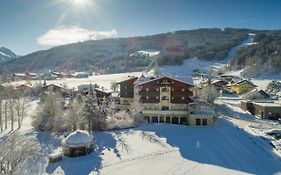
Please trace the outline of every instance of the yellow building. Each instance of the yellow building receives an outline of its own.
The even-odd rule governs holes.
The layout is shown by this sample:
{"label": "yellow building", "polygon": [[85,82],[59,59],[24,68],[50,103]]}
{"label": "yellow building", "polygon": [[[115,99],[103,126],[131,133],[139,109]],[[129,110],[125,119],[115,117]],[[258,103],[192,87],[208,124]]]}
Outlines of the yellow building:
{"label": "yellow building", "polygon": [[232,92],[240,94],[241,93],[249,92],[251,90],[257,86],[255,85],[251,82],[247,80],[243,80],[241,81],[240,81],[234,84],[231,84],[230,89]]}

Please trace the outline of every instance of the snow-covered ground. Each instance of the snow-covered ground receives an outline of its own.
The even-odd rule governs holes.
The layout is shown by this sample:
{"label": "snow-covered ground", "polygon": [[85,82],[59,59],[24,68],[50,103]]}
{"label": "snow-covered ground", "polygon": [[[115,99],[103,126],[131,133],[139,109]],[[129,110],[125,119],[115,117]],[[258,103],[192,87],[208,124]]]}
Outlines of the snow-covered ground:
{"label": "snow-covered ground", "polygon": [[[95,83],[99,85],[100,87],[104,87],[106,90],[110,90],[111,82],[117,82],[125,80],[129,78],[129,76],[140,76],[141,74],[141,72],[131,72],[129,73],[110,74],[100,75],[94,75],[87,78],[67,78],[56,80],[47,80],[46,83],[49,84],[63,85],[70,89],[76,88],[79,86],[77,85],[86,84],[91,84],[89,83],[95,84]],[[26,84],[28,82],[24,81],[15,81],[17,82],[12,82],[13,86],[14,85]],[[33,84],[38,83],[38,80],[29,82]],[[43,83],[43,81],[40,82]]]}
{"label": "snow-covered ground", "polygon": [[96,142],[96,147],[94,152],[89,155],[76,158],[71,158],[65,157],[60,161],[56,163],[48,163],[48,155],[54,152],[61,152],[60,145],[62,137],[58,135],[54,135],[48,132],[36,131],[31,128],[31,117],[34,113],[38,100],[32,101],[28,117],[26,117],[20,130],[27,135],[34,135],[37,139],[38,143],[42,149],[38,155],[36,165],[26,167],[23,174],[69,174],[73,175],[88,174],[147,174],[209,174],[281,174],[281,153],[270,145],[271,138],[266,135],[267,130],[277,129],[281,126],[273,122],[260,120],[239,108],[239,99],[225,98],[215,101],[219,106],[217,111],[219,118],[214,126],[189,126],[166,124],[155,124],[143,125],[136,128],[104,132],[95,132]]}
{"label": "snow-covered ground", "polygon": [[186,126],[166,124],[156,124],[144,125],[135,129],[107,132],[99,132],[95,133],[97,141],[97,149],[90,155],[77,158],[65,158],[60,162],[49,164],[46,169],[47,173],[52,174],[149,174],[229,174],[270,174],[281,173],[281,159],[264,140],[257,136],[251,135],[243,130],[235,126],[224,118],[220,118],[215,126],[202,127],[194,126]]}
{"label": "snow-covered ground", "polygon": [[[37,99],[35,99],[31,101],[28,108],[27,113],[22,122],[21,129],[20,127],[20,132],[25,133],[27,133],[31,131],[32,129],[31,123],[32,121],[32,117],[35,113],[36,112],[36,108],[38,105],[39,100]],[[14,131],[11,131],[11,125],[10,121],[9,121],[6,129],[2,132],[0,132],[0,139],[1,141],[1,137],[5,136],[5,135],[19,130],[16,128],[18,128],[17,121],[14,122]]]}

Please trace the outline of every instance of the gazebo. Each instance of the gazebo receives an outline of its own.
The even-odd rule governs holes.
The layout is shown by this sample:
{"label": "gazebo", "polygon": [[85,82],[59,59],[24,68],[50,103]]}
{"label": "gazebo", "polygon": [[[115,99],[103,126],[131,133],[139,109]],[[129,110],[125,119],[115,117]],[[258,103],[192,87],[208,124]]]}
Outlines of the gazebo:
{"label": "gazebo", "polygon": [[90,153],[93,151],[93,147],[95,142],[95,139],[92,134],[91,134],[86,131],[78,130],[74,132],[73,132],[70,134],[63,140],[62,141],[61,146],[62,144],[62,150],[64,155],[70,157],[75,157],[89,154]]}

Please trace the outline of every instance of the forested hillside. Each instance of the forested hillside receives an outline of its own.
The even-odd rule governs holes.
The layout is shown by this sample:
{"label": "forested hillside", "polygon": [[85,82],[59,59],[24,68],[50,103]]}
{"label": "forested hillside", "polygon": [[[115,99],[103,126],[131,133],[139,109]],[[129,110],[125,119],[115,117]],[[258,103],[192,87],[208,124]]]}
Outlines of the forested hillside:
{"label": "forested hillside", "polygon": [[249,66],[254,66],[256,70],[257,69],[264,70],[262,71],[266,71],[269,73],[280,73],[281,71],[281,30],[278,30],[274,31],[259,31],[254,38],[254,40],[255,44],[241,49],[237,52],[235,58],[232,60],[231,65],[234,69],[240,69]]}
{"label": "forested hillside", "polygon": [[245,39],[250,30],[246,29],[234,29],[228,28],[224,30],[218,29],[203,29],[179,31],[175,32],[141,37],[137,37],[109,39],[81,42],[52,48],[48,50],[38,51],[8,62],[6,64],[10,72],[29,72],[27,71],[43,72],[50,69],[59,70],[71,69],[72,70],[87,70],[91,69],[98,70],[102,69],[107,73],[130,71],[138,67],[148,66],[152,60],[148,56],[140,54],[131,54],[141,50],[156,50],[161,51],[157,59],[160,65],[168,64],[170,65],[181,64],[183,60],[192,57],[197,57],[203,59],[221,59],[225,57],[230,48],[236,45]]}

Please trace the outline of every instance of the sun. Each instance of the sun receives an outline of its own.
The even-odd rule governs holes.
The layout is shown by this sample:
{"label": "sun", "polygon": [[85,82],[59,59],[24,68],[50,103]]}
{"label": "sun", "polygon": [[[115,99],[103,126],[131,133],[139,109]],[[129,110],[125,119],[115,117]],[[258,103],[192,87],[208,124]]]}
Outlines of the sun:
{"label": "sun", "polygon": [[90,0],[72,0],[72,3],[76,6],[82,6],[86,5],[89,1]]}

